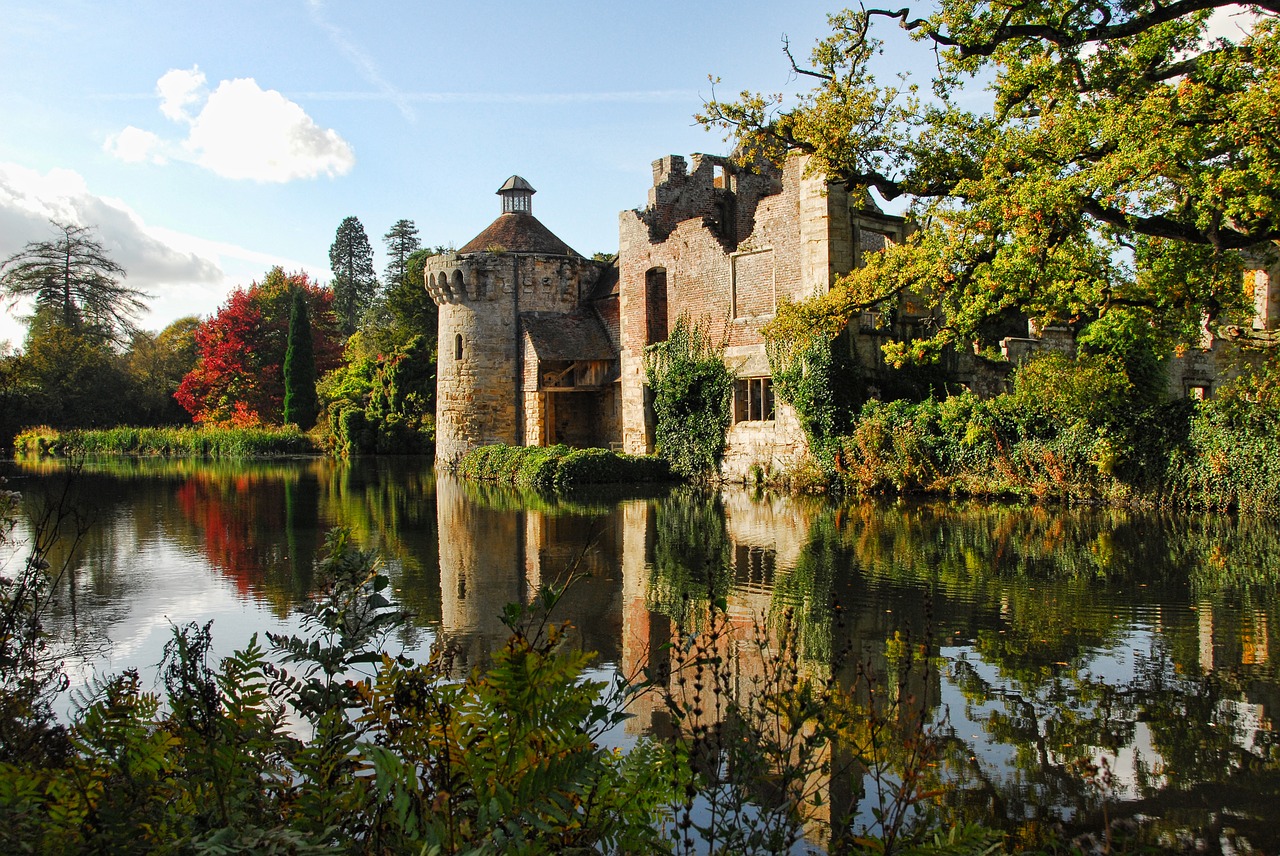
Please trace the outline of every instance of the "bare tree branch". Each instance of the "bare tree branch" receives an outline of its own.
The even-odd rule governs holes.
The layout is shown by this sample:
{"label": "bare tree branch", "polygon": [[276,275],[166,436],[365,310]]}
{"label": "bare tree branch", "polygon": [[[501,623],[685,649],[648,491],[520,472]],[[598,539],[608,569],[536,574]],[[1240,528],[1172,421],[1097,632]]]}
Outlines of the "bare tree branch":
{"label": "bare tree branch", "polygon": [[[1177,0],[1169,5],[1156,5],[1150,10],[1114,23],[1110,7],[1104,3],[1095,4],[1094,9],[1100,16],[1100,20],[1092,26],[1077,28],[1040,23],[1034,24],[1010,24],[1012,9],[987,40],[972,41],[932,28],[932,22],[925,18],[910,18],[910,11],[907,6],[896,10],[874,8],[865,10],[866,16],[880,16],[899,20],[901,28],[908,31],[922,30],[925,37],[942,46],[957,48],[961,57],[989,57],[1003,45],[1014,41],[1041,40],[1063,47],[1071,47],[1093,42],[1129,37],[1195,12],[1238,5],[1227,0]],[[1280,0],[1262,0],[1251,5],[1280,15]]]}

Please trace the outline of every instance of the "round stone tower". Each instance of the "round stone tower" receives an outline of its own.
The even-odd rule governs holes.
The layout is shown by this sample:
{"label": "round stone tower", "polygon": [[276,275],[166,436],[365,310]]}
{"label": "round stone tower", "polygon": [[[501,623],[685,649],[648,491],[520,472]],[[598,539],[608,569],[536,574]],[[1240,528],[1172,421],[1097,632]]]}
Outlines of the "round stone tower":
{"label": "round stone tower", "polygon": [[438,466],[451,466],[474,447],[501,442],[511,445],[537,444],[537,435],[528,431],[526,413],[538,386],[536,358],[528,368],[521,316],[571,313],[577,310],[603,270],[603,264],[581,257],[531,214],[531,197],[536,191],[524,178],[512,175],[496,193],[502,197],[502,213],[485,230],[457,251],[428,259],[424,272],[425,286],[438,307],[438,337],[436,455]]}

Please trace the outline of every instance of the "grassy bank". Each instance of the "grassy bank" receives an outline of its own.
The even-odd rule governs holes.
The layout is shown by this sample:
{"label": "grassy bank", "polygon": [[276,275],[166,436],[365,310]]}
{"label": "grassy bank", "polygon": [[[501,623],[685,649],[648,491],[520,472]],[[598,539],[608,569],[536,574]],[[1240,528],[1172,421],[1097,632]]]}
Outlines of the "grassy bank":
{"label": "grassy bank", "polygon": [[241,428],[210,426],[148,428],[121,427],[96,430],[81,429],[62,431],[43,426],[25,430],[14,439],[15,454],[20,457],[63,457],[71,455],[99,455],[226,458],[280,455],[314,454],[320,451],[310,437],[292,426]]}
{"label": "grassy bank", "polygon": [[458,474],[467,479],[505,483],[529,490],[561,490],[590,484],[626,484],[670,481],[674,478],[666,461],[655,457],[623,455],[602,449],[572,449],[563,445],[547,447],[517,447],[498,444],[476,449],[466,455],[458,466]]}

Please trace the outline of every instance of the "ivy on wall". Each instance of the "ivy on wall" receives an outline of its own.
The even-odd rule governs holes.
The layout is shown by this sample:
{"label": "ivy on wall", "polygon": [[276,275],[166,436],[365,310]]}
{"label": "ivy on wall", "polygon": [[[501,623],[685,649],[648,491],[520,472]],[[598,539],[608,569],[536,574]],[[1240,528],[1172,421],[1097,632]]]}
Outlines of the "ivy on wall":
{"label": "ivy on wall", "polygon": [[703,476],[718,470],[725,448],[727,430],[730,424],[734,375],[724,361],[721,348],[715,347],[705,332],[683,315],[676,322],[667,340],[647,347],[644,356],[644,367],[656,417],[656,452],[669,462],[674,473],[690,477]]}
{"label": "ivy on wall", "polygon": [[794,409],[810,443],[811,452],[824,466],[830,464],[838,446],[838,438],[850,431],[865,397],[863,380],[859,365],[853,356],[847,332],[832,337],[808,336],[798,340],[769,336],[766,343],[775,394]]}

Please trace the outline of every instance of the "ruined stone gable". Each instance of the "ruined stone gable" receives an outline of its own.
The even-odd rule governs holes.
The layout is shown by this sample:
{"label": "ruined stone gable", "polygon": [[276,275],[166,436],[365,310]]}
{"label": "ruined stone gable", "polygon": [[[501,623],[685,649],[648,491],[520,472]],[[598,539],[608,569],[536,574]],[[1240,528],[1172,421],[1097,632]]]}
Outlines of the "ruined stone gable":
{"label": "ruined stone gable", "polygon": [[646,403],[643,369],[643,348],[663,339],[681,315],[706,330],[712,341],[722,343],[727,363],[738,375],[723,472],[729,478],[746,478],[754,471],[768,473],[792,467],[806,451],[806,440],[794,411],[772,397],[772,383],[761,328],[773,318],[781,301],[798,301],[829,290],[835,277],[855,267],[861,251],[904,239],[905,222],[858,205],[842,187],[806,173],[806,158],[792,156],[781,169],[763,163],[747,169],[726,158],[695,154],[689,163],[675,155],[655,161],[647,208],[620,215],[619,272],[623,448],[634,453],[652,450],[652,419]]}

